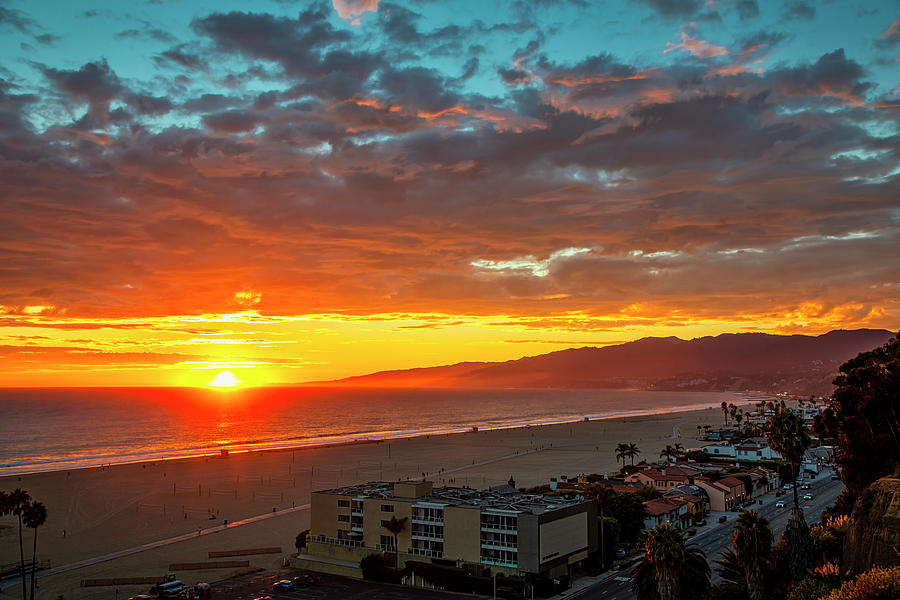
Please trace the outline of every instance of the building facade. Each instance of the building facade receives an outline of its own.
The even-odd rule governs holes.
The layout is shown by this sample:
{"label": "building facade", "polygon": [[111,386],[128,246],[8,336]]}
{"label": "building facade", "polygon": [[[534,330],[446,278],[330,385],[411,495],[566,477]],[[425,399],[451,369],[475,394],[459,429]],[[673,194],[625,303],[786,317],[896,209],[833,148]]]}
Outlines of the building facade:
{"label": "building facade", "polygon": [[[507,486],[501,491],[479,491],[467,488],[446,487],[434,488],[431,482],[377,482],[314,492],[311,496],[311,524],[307,554],[355,563],[368,554],[379,551],[395,554],[400,568],[409,560],[429,559],[454,562],[458,566],[473,565],[494,567],[505,573],[556,576],[568,573],[571,566],[583,560],[597,548],[597,509],[594,500],[562,498],[520,493]],[[396,535],[389,530],[392,518],[404,524]]]}

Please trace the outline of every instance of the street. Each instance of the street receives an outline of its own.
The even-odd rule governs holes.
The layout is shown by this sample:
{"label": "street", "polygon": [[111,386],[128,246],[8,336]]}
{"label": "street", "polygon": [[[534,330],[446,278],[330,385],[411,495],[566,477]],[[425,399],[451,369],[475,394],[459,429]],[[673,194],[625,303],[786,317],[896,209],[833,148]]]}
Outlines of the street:
{"label": "street", "polygon": [[[707,520],[709,524],[688,541],[689,545],[696,545],[704,551],[712,569],[712,584],[722,581],[715,570],[713,562],[718,560],[720,553],[731,545],[731,532],[738,513],[712,513]],[[843,488],[842,481],[830,479],[830,472],[824,472],[815,480],[810,483],[810,490],[797,490],[801,498],[805,494],[812,494],[813,500],[800,502],[807,523],[811,525],[818,522],[824,509],[832,504]],[[605,579],[592,586],[566,594],[565,598],[577,598],[583,600],[630,600],[634,598],[631,591],[630,570],[618,571],[613,569]],[[763,504],[752,507],[768,520],[776,543],[786,526],[793,500],[793,493],[789,491],[779,498],[772,493],[762,497]],[[721,524],[717,523],[718,515],[727,514],[728,522]],[[777,500],[785,500],[785,508],[775,508]]]}

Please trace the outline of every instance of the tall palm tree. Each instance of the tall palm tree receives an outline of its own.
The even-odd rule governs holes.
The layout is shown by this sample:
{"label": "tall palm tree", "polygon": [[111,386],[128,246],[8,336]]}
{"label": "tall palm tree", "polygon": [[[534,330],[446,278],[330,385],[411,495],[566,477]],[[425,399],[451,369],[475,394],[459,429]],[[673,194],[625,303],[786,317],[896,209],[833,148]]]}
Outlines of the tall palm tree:
{"label": "tall palm tree", "polygon": [[684,452],[684,448],[682,444],[678,442],[676,442],[673,447],[676,452],[676,455],[679,456],[683,454]]}
{"label": "tall palm tree", "polygon": [[392,534],[394,539],[394,552],[398,554],[398,534],[405,530],[408,520],[407,516],[400,519],[396,517],[391,517],[390,521],[383,527]]}
{"label": "tall palm tree", "polygon": [[727,428],[728,424],[728,405],[726,401],[722,401],[721,406],[725,419],[725,425]]}
{"label": "tall palm tree", "polygon": [[715,570],[726,583],[744,586],[746,582],[745,572],[732,548],[727,548],[721,552],[720,559],[714,562],[717,566]]}
{"label": "tall palm tree", "polygon": [[[796,412],[787,409],[783,403],[773,406],[774,412],[767,429],[767,438],[772,448],[781,454],[791,466],[792,479],[796,479],[799,466],[806,451],[810,444],[809,432],[804,422]],[[788,543],[791,576],[798,582],[806,578],[812,543],[808,526],[805,521],[799,502],[798,492],[795,481],[792,481],[794,502],[784,535]]]}
{"label": "tall palm tree", "polygon": [[772,536],[768,521],[755,511],[745,510],[740,513],[732,533],[732,542],[737,560],[744,572],[747,590],[750,600],[765,600],[765,576],[771,552]]}
{"label": "tall palm tree", "polygon": [[33,542],[33,549],[30,594],[31,600],[34,600],[35,580],[35,576],[37,568],[36,563],[37,533],[37,528],[45,524],[47,517],[47,511],[45,505],[40,502],[32,502],[27,504],[23,514],[23,519],[26,527],[34,529]]}
{"label": "tall palm tree", "polygon": [[615,449],[617,464],[620,459],[622,462],[623,470],[625,465],[625,459],[628,455],[628,444],[624,443],[618,443]]}
{"label": "tall palm tree", "polygon": [[8,501],[10,508],[10,512],[18,518],[19,543],[20,555],[20,567],[22,582],[22,594],[23,600],[26,596],[26,583],[23,542],[23,535],[22,531],[24,510],[29,503],[31,498],[27,491],[17,488],[8,495]]}
{"label": "tall palm tree", "polygon": [[645,544],[646,552],[644,559],[633,572],[632,589],[638,600],[676,600],[705,596],[709,589],[710,569],[702,550],[695,547],[687,547],[683,536],[675,527],[668,523],[661,523],[648,532]]}
{"label": "tall palm tree", "polygon": [[640,455],[641,451],[640,450],[636,443],[627,443],[627,455],[631,460],[631,466],[634,466],[634,460],[636,456]]}

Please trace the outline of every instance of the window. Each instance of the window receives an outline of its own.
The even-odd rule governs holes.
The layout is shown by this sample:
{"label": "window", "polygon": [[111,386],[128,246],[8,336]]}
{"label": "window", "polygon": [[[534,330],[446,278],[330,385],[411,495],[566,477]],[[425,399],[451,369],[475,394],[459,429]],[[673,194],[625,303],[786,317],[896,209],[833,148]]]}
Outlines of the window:
{"label": "window", "polygon": [[394,505],[390,504],[381,504],[380,508],[381,512],[385,512],[392,513],[394,512]]}
{"label": "window", "polygon": [[343,522],[349,522],[350,520],[350,516],[348,515],[338,515],[338,521]]}
{"label": "window", "polygon": [[393,536],[389,535],[380,535],[380,543],[382,547],[387,548],[394,548],[394,541]]}
{"label": "window", "polygon": [[350,501],[348,500],[338,500],[338,507],[350,507]]}
{"label": "window", "polygon": [[388,527],[390,522],[389,520],[381,520],[380,523],[382,527]]}

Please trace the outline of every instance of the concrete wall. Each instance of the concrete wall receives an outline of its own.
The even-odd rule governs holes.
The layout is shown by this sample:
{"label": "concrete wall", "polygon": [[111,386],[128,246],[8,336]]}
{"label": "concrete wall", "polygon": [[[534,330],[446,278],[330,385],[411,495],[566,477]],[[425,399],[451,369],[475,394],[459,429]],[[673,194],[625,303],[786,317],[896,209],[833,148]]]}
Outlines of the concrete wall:
{"label": "concrete wall", "polygon": [[477,507],[447,506],[444,510],[444,547],[443,558],[452,560],[460,559],[466,562],[480,563],[480,511]]}

